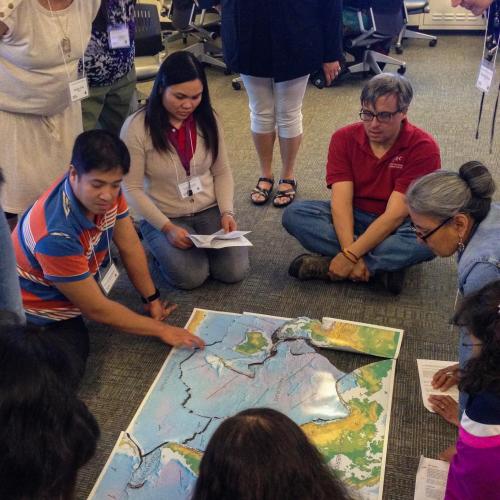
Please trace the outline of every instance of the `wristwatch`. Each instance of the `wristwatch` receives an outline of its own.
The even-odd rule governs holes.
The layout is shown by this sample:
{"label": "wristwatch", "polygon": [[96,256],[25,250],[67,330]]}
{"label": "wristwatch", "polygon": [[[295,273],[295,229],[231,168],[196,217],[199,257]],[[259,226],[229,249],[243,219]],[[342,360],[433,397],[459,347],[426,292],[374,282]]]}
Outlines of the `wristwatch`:
{"label": "wristwatch", "polygon": [[157,287],[155,290],[154,294],[151,295],[147,297],[146,298],[141,296],[141,300],[143,304],[147,304],[152,302],[160,298],[160,292]]}

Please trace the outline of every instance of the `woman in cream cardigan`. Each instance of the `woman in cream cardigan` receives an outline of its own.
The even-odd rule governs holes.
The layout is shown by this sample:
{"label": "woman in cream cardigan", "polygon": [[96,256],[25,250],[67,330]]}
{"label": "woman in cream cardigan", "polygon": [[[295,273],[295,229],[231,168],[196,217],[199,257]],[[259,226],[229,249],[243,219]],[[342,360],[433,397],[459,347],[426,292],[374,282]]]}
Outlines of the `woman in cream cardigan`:
{"label": "woman in cream cardigan", "polygon": [[231,247],[218,250],[207,250],[194,247],[188,234],[210,234],[222,229],[226,232],[236,230],[237,225],[233,208],[233,179],[220,126],[211,106],[205,72],[195,57],[188,52],[181,51],[171,54],[161,65],[146,107],[129,117],[122,128],[121,137],[128,146],[131,157],[131,169],[124,182],[124,189],[128,202],[140,220],[140,230],[165,280],[173,287],[190,290],[201,285],[209,276],[226,283],[238,282],[246,276],[249,267],[247,247]]}

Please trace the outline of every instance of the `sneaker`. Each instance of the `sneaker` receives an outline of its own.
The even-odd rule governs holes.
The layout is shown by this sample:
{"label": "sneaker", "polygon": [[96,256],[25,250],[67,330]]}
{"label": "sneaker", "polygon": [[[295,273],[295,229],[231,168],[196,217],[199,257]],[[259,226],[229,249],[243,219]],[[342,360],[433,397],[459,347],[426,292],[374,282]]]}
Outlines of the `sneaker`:
{"label": "sneaker", "polygon": [[395,295],[399,295],[402,291],[404,286],[404,282],[406,273],[406,269],[403,268],[399,270],[385,273],[382,280],[385,288],[391,293]]}
{"label": "sneaker", "polygon": [[291,263],[288,270],[288,274],[293,277],[297,278],[300,280],[308,280],[312,279],[325,280],[329,281],[328,271],[331,260],[331,257],[307,254],[302,254],[295,258]]}

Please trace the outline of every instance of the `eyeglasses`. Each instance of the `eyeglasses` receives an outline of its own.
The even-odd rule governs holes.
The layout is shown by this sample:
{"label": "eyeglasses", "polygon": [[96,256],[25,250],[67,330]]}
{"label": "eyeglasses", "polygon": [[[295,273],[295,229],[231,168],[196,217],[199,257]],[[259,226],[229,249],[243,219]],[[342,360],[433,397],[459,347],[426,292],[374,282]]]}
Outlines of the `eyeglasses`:
{"label": "eyeglasses", "polygon": [[359,116],[362,121],[367,122],[371,122],[375,117],[381,123],[389,123],[396,114],[402,111],[399,109],[393,112],[384,112],[386,111],[375,113],[367,110],[361,109]]}
{"label": "eyeglasses", "polygon": [[431,236],[435,233],[447,223],[451,220],[452,220],[454,216],[450,216],[442,222],[435,228],[425,234],[418,230],[413,223],[412,221],[410,224],[411,230],[415,233],[418,238],[424,242]]}
{"label": "eyeglasses", "polygon": [[480,343],[462,343],[461,345],[464,347],[470,347],[481,346],[484,344]]}

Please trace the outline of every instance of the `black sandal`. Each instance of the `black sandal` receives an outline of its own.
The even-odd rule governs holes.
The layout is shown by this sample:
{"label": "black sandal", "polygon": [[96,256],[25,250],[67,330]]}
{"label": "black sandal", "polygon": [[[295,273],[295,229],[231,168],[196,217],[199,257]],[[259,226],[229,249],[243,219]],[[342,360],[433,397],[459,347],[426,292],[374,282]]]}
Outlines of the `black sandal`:
{"label": "black sandal", "polygon": [[[252,191],[250,197],[253,204],[258,205],[262,205],[268,202],[270,198],[273,189],[274,183],[274,179],[263,177],[259,177],[256,187]],[[260,188],[259,185],[260,182],[267,182],[271,184],[270,188]],[[258,194],[260,195],[265,199],[261,200],[254,200],[252,194]]]}
{"label": "black sandal", "polygon": [[[279,185],[284,184],[289,184],[294,187],[287,189],[283,191],[277,191],[274,197],[273,201],[273,205],[278,208],[283,208],[291,204],[294,200],[296,195],[297,189],[297,181],[294,179],[280,179],[278,183]],[[288,201],[281,203],[276,203],[276,200],[281,198],[287,198]]]}

